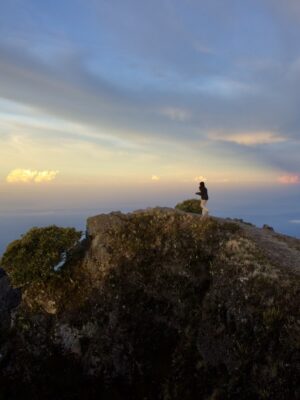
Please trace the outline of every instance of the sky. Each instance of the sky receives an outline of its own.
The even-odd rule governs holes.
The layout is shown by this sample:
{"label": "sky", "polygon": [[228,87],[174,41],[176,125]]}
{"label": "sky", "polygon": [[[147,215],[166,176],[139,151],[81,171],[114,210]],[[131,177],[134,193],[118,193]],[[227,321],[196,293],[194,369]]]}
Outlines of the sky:
{"label": "sky", "polygon": [[22,223],[18,218],[28,218],[26,227],[35,222],[33,216],[61,216],[61,223],[71,222],[64,215],[81,215],[82,220],[92,212],[162,205],[174,206],[177,202],[194,196],[199,181],[204,180],[209,188],[213,214],[247,216],[256,221],[272,215],[282,219],[278,229],[300,237],[300,212],[299,208],[300,182],[300,2],[296,0],[153,0],[149,1],[133,0],[1,0],[0,5],[0,234],[4,235],[10,225],[19,226],[10,233],[12,237],[20,232]]}

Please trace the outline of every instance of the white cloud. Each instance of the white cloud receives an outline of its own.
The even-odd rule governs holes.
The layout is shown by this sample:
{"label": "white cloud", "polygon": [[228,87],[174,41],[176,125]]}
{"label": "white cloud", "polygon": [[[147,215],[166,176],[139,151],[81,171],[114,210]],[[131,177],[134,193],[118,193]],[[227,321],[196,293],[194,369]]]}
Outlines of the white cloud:
{"label": "white cloud", "polygon": [[26,169],[15,169],[10,172],[6,178],[6,182],[9,183],[41,183],[48,182],[54,180],[59,172],[60,171],[51,170],[47,170],[41,171]]}
{"label": "white cloud", "polygon": [[28,183],[33,181],[37,173],[37,171],[33,171],[28,169],[15,169],[10,172],[7,177],[6,180],[8,183]]}
{"label": "white cloud", "polygon": [[38,183],[42,182],[46,182],[54,180],[59,171],[51,171],[45,170],[47,171],[42,171],[38,172],[34,179],[34,181]]}
{"label": "white cloud", "polygon": [[160,177],[155,175],[152,175],[151,179],[152,181],[156,181],[160,180]]}
{"label": "white cloud", "polygon": [[194,179],[195,182],[199,182],[204,181],[202,182],[207,182],[207,178],[203,176],[196,176]]}
{"label": "white cloud", "polygon": [[293,219],[295,220],[291,220],[288,222],[296,224],[300,224],[300,219]]}
{"label": "white cloud", "polygon": [[253,146],[257,145],[266,144],[277,143],[286,141],[287,139],[279,135],[272,132],[256,131],[251,132],[243,132],[231,134],[221,133],[213,133],[209,135],[210,138],[216,140],[220,140],[234,143],[246,146]]}

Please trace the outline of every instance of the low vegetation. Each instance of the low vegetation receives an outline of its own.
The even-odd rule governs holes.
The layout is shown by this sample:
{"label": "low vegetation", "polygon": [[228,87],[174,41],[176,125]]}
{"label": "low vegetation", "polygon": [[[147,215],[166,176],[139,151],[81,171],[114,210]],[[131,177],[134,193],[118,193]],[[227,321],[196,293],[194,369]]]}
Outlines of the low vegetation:
{"label": "low vegetation", "polygon": [[182,211],[193,213],[202,214],[202,209],[200,205],[200,200],[193,199],[189,199],[175,205],[175,208]]}
{"label": "low vegetation", "polygon": [[73,228],[64,228],[53,225],[48,227],[40,228],[35,227],[30,230],[18,240],[13,241],[7,248],[0,262],[0,266],[6,271],[14,287],[21,287],[27,284],[45,282],[54,278],[60,274],[53,269],[61,260],[62,254],[67,252],[77,244],[81,236],[81,232],[77,231]]}

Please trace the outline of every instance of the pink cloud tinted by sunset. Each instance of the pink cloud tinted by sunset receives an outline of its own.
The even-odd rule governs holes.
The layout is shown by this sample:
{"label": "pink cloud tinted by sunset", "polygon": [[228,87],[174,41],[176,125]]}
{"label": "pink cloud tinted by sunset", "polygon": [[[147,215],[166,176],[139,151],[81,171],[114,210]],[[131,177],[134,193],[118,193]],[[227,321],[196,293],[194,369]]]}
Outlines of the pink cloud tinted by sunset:
{"label": "pink cloud tinted by sunset", "polygon": [[299,184],[300,182],[300,175],[284,175],[279,177],[278,180],[281,184]]}

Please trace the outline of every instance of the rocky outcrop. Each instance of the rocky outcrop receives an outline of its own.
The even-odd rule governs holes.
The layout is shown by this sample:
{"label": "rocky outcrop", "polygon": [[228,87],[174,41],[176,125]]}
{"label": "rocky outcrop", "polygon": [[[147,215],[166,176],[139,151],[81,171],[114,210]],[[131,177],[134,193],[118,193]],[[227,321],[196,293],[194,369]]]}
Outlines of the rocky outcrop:
{"label": "rocky outcrop", "polygon": [[20,290],[12,288],[9,282],[8,278],[4,270],[0,268],[0,330],[2,331],[8,329],[10,325],[10,321],[8,324],[8,320],[10,320],[10,315],[12,310],[17,307],[20,302],[21,296]]}
{"label": "rocky outcrop", "polygon": [[[297,399],[299,395],[299,358],[300,336],[299,295],[300,241],[277,234],[270,230],[261,230],[239,221],[230,221],[167,209],[140,210],[130,214],[115,213],[99,215],[88,219],[87,224],[89,239],[84,248],[58,272],[63,278],[51,283],[24,288],[21,303],[11,317],[2,343],[10,343],[5,362],[1,366],[0,385],[4,399],[30,398],[57,399],[160,399],[164,400],[215,399]],[[17,380],[21,385],[21,390],[14,384]],[[277,245],[280,257],[275,256]]]}
{"label": "rocky outcrop", "polygon": [[14,289],[10,286],[8,278],[5,273],[3,269],[0,268],[0,369],[5,361],[8,353],[11,347],[11,343],[7,340],[11,327],[12,313],[15,308],[19,305],[21,299],[21,295],[20,290]]}
{"label": "rocky outcrop", "polygon": [[21,294],[18,289],[14,289],[10,286],[8,278],[3,269],[0,268],[0,399],[2,400],[4,394],[2,390],[2,371],[9,370],[10,356],[14,352],[13,342],[11,339],[11,326],[13,315],[14,310],[20,302],[21,298]]}

